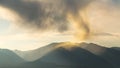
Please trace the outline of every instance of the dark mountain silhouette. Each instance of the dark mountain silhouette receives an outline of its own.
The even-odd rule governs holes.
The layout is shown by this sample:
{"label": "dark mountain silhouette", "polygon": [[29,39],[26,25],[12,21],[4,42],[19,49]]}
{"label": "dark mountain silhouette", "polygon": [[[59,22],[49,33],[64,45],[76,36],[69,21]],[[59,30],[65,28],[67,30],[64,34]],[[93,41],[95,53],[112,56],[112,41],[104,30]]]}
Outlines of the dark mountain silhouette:
{"label": "dark mountain silhouette", "polygon": [[[109,48],[101,46],[91,43],[87,44],[89,43],[74,43],[76,44],[68,43],[69,42],[65,43],[64,42],[62,43],[57,43],[51,44],[47,46],[40,48],[36,50],[32,50],[36,52],[32,52],[31,50],[31,56],[36,56],[36,53],[40,58],[37,57],[35,61],[29,62],[19,66],[19,67],[16,68],[120,68],[120,51],[116,50],[112,48]],[[29,54],[30,56],[30,51]]]}
{"label": "dark mountain silhouette", "polygon": [[[113,66],[115,67],[113,68],[120,68],[120,51],[117,50],[112,48],[108,48],[96,45],[96,44],[91,43],[88,45],[83,45],[80,47],[100,57],[106,60]],[[118,48],[117,46],[116,48]]]}
{"label": "dark mountain silhouette", "polygon": [[17,65],[22,63],[25,62],[24,60],[17,55],[12,51],[7,49],[0,49],[0,68],[8,67]]}
{"label": "dark mountain silhouette", "polygon": [[120,47],[113,47],[111,48],[119,51],[120,51]]}

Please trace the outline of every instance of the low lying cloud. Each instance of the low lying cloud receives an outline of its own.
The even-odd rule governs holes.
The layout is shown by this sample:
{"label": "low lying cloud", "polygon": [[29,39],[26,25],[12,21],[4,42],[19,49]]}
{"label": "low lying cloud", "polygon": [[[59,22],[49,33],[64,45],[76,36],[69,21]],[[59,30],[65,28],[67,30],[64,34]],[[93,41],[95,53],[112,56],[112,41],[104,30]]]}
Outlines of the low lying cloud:
{"label": "low lying cloud", "polygon": [[105,33],[95,33],[94,36],[110,36],[114,37],[117,36],[115,37],[119,36],[117,34]]}

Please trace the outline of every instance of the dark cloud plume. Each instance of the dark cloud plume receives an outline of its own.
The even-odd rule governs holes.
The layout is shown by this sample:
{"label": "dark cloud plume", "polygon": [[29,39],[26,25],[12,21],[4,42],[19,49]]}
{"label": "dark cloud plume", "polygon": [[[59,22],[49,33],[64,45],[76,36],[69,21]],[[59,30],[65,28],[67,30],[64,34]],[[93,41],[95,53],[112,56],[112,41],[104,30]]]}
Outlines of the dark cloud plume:
{"label": "dark cloud plume", "polygon": [[74,14],[77,14],[79,10],[81,10],[87,7],[88,5],[92,0],[61,0],[65,3],[66,11],[69,12],[70,12]]}
{"label": "dark cloud plume", "polygon": [[[23,26],[30,28],[33,28],[41,30],[48,30],[53,29],[57,30],[61,32],[65,31],[69,29],[69,22],[67,17],[68,13],[69,13],[75,17],[78,17],[78,14],[80,10],[82,10],[88,6],[88,4],[93,0],[0,0],[0,6],[4,7],[13,11],[18,15],[19,15],[19,16],[23,22],[21,23],[19,23],[19,21],[17,22]],[[84,21],[83,19],[82,21],[82,17],[80,17],[81,21],[82,22],[77,22],[81,24],[85,31],[89,33],[90,30],[88,26]]]}

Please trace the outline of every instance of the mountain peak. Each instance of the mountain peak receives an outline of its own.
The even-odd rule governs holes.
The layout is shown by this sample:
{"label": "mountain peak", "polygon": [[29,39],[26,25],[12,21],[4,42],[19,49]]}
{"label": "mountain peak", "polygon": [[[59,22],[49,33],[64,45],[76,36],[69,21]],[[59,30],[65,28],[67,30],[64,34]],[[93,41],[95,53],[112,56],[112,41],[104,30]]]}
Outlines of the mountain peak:
{"label": "mountain peak", "polygon": [[[55,43],[55,47],[57,48],[61,47],[66,49],[70,49],[76,47],[86,48],[87,47],[93,47],[97,48],[98,47],[102,47],[102,46],[92,43],[83,42],[79,43],[69,42],[61,42],[59,43]],[[52,45],[51,43],[50,45]]]}
{"label": "mountain peak", "polygon": [[[69,42],[54,42],[56,43],[52,43],[45,46],[37,49],[24,52],[20,51],[15,51],[15,53],[16,53],[23,58],[28,61],[33,61],[38,59],[42,57],[50,52],[55,50],[64,49],[68,51],[71,51],[76,48],[80,48],[90,51],[97,53],[102,51],[104,50],[100,50],[105,48],[100,48],[102,47],[98,45],[93,43],[89,43],[83,42],[79,43]],[[31,55],[32,54],[34,55]]]}

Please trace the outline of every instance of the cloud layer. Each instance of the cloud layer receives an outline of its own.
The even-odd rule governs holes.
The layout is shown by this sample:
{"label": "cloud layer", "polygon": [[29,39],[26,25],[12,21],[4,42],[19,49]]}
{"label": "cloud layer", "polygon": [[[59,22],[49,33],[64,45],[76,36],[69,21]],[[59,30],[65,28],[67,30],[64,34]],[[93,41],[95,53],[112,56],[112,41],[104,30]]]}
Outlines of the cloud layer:
{"label": "cloud layer", "polygon": [[[88,23],[85,18],[86,18],[85,13],[83,13],[85,9],[89,5],[92,0],[58,0],[60,1],[56,0],[49,0],[51,1],[47,0],[0,0],[0,6],[4,7],[10,10],[15,12],[14,15],[18,15],[19,17],[20,18],[16,18],[16,20],[17,24],[22,25],[20,26],[27,27],[29,29],[41,30],[42,31],[51,30],[55,30],[60,32],[64,32],[70,29],[71,27],[69,26],[70,24],[73,25],[75,32],[76,30],[76,35],[83,36],[83,39],[88,37],[87,36],[89,35],[90,31],[90,29]],[[71,21],[72,18],[72,23]],[[87,37],[84,37],[85,36]]]}

